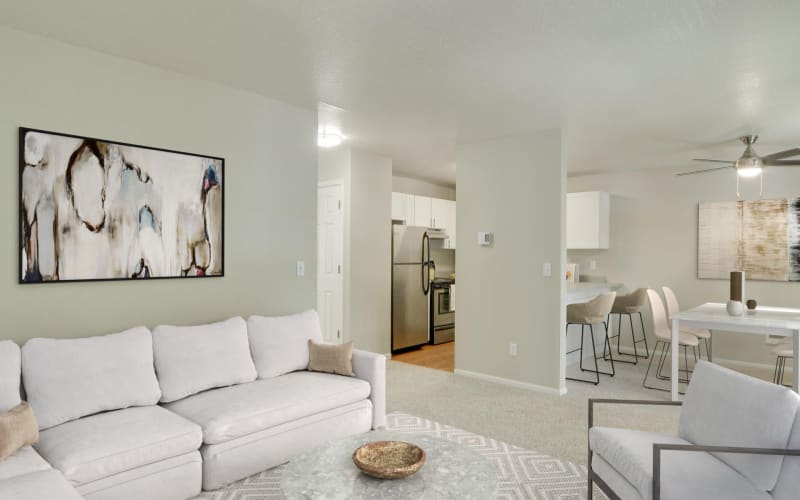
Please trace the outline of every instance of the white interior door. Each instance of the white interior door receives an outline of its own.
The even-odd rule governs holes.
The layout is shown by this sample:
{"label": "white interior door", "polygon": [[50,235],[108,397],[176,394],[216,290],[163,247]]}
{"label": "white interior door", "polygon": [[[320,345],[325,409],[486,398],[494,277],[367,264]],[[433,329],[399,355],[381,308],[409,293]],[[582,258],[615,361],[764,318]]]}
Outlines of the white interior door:
{"label": "white interior door", "polygon": [[317,309],[319,314],[323,336],[325,342],[338,343],[342,341],[343,319],[343,280],[342,276],[344,228],[343,221],[343,211],[344,203],[342,182],[320,184],[318,191],[318,280]]}

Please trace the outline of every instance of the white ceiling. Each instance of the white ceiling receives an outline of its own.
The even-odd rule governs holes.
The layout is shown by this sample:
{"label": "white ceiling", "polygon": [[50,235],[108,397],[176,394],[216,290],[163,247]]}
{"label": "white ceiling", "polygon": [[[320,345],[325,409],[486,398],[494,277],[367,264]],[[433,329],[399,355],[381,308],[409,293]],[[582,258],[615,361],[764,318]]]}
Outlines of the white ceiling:
{"label": "white ceiling", "polygon": [[572,175],[616,169],[664,168],[691,169],[691,156],[714,155],[735,159],[742,150],[735,138],[745,132],[760,132],[759,150],[762,154],[800,144],[800,28],[800,2],[792,0],[764,2],[748,0],[213,0],[143,0],[120,2],[80,0],[4,1],[0,22],[18,29],[234,86],[308,107],[320,106],[320,125],[340,125],[350,145],[391,156],[398,173],[446,183],[455,182],[454,146],[459,142],[560,126],[565,130],[569,170]]}

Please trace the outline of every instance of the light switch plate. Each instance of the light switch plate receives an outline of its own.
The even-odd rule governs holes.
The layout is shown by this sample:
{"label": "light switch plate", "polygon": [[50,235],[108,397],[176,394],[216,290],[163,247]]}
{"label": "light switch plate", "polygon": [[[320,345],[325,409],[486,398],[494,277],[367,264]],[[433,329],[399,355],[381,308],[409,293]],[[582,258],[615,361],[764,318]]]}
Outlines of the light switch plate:
{"label": "light switch plate", "polygon": [[492,242],[493,238],[493,236],[491,232],[478,232],[478,244],[481,246],[490,246]]}
{"label": "light switch plate", "polygon": [[591,270],[596,270],[597,268],[597,261],[595,260],[591,260],[589,264],[590,271]]}
{"label": "light switch plate", "polygon": [[304,277],[305,273],[305,266],[304,261],[300,260],[298,260],[296,264],[296,276],[299,277]]}
{"label": "light switch plate", "polygon": [[551,277],[552,275],[552,267],[551,263],[547,262],[545,263],[544,263],[542,268],[543,276],[546,277]]}
{"label": "light switch plate", "polygon": [[515,343],[510,343],[509,346],[509,355],[513,357],[515,357],[518,355],[518,351],[517,344]]}

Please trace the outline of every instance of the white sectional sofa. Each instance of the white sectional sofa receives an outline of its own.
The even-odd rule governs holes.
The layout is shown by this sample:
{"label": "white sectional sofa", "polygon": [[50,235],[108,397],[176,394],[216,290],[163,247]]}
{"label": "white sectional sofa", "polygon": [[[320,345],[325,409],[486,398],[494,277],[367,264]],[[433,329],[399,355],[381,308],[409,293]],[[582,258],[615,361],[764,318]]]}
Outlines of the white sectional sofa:
{"label": "white sectional sofa", "polygon": [[[152,332],[142,327],[115,334],[79,339],[31,339],[20,350],[23,388],[40,424],[40,441],[0,463],[0,498],[175,499],[192,498],[202,489],[212,490],[287,461],[295,454],[329,440],[385,426],[385,356],[357,350],[353,352],[354,377],[308,372],[308,339],[322,340],[316,312],[275,318],[252,317],[246,322],[240,317],[208,325],[184,327],[158,326]],[[0,412],[19,403],[19,383],[10,389],[0,383]],[[3,358],[17,359],[15,377],[19,381],[19,348],[9,341],[0,343],[0,366],[7,366]]]}
{"label": "white sectional sofa", "polygon": [[[41,457],[33,447],[27,446],[0,462],[0,499],[36,500],[47,499],[62,499],[66,500],[81,499],[80,495],[58,470],[53,469],[50,464]],[[20,369],[21,363],[19,347],[13,341],[0,341],[0,412],[6,412],[21,402],[20,393]]]}

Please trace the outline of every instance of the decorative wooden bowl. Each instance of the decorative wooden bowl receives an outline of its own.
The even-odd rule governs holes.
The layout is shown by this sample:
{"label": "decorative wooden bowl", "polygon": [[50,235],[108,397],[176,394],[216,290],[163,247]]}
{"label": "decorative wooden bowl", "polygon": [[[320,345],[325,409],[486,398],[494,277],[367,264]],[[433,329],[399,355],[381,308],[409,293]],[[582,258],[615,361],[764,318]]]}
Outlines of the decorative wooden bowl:
{"label": "decorative wooden bowl", "polygon": [[398,479],[407,477],[415,473],[424,465],[426,457],[424,450],[413,444],[399,441],[378,441],[365,444],[353,452],[353,462],[361,471],[370,476],[381,479]]}

